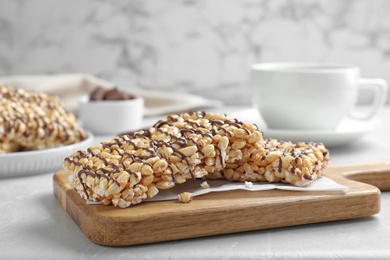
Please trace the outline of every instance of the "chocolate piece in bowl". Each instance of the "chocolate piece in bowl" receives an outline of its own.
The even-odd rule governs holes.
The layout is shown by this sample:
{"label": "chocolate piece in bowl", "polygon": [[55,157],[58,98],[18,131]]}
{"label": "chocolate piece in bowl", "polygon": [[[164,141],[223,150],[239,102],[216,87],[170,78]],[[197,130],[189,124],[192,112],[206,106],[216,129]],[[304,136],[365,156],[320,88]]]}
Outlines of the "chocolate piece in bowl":
{"label": "chocolate piece in bowl", "polygon": [[137,97],[129,92],[118,90],[118,88],[106,89],[102,87],[98,87],[91,93],[90,98],[90,100],[98,101],[101,100],[127,100],[134,99]]}
{"label": "chocolate piece in bowl", "polygon": [[116,88],[109,90],[105,93],[104,100],[124,100],[135,99],[135,96],[129,93],[124,91],[120,91]]}
{"label": "chocolate piece in bowl", "polygon": [[103,100],[105,95],[106,91],[103,87],[98,87],[91,93],[90,98],[90,100]]}

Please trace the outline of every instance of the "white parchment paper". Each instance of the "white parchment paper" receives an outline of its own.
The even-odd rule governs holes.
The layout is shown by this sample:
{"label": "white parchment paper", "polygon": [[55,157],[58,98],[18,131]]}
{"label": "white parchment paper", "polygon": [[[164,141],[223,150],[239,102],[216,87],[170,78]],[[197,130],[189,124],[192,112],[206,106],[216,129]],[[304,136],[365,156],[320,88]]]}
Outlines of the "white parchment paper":
{"label": "white parchment paper", "polygon": [[247,182],[246,183],[240,182],[232,182],[224,180],[207,180],[207,182],[210,186],[210,188],[204,189],[200,185],[204,180],[189,180],[185,183],[178,185],[173,188],[166,190],[160,190],[158,194],[154,197],[144,201],[152,201],[173,200],[178,199],[178,194],[184,192],[188,192],[192,193],[194,197],[212,192],[218,192],[236,190],[261,191],[276,189],[282,190],[297,191],[326,191],[343,190],[347,190],[348,188],[339,184],[332,180],[326,177],[321,177],[308,186],[304,187],[297,187],[290,184],[278,183],[269,183]]}
{"label": "white parchment paper", "polygon": [[[156,201],[177,200],[180,193],[187,192],[192,193],[194,197],[213,192],[227,192],[233,190],[262,191],[277,189],[281,190],[296,191],[338,191],[347,190],[348,187],[341,185],[326,177],[321,177],[307,187],[297,187],[290,184],[278,183],[244,182],[232,182],[225,180],[206,180],[210,187],[205,189],[201,187],[201,183],[205,180],[188,180],[184,183],[167,190],[160,190],[158,194],[155,197],[146,199],[145,202],[150,201]],[[87,204],[100,204],[99,202],[87,201]]]}

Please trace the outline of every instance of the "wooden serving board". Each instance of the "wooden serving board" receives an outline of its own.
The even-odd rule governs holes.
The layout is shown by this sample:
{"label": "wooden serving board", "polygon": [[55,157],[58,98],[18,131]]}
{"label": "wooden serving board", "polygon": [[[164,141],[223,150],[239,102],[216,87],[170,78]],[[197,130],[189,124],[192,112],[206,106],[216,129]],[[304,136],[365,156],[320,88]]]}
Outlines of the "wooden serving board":
{"label": "wooden serving board", "polygon": [[[196,197],[191,203],[182,203],[177,200],[171,201],[146,202],[123,209],[112,206],[94,205],[88,205],[68,184],[68,174],[64,169],[54,174],[54,193],[60,203],[88,238],[95,243],[113,246],[123,246],[198,237],[288,226],[355,218],[373,215],[380,211],[380,190],[390,190],[390,161],[376,163],[346,166],[329,167],[325,175],[340,184],[349,187],[344,191],[284,191],[280,190],[258,191],[249,191],[239,190],[223,192],[210,193]],[[376,185],[376,187],[365,183]]]}

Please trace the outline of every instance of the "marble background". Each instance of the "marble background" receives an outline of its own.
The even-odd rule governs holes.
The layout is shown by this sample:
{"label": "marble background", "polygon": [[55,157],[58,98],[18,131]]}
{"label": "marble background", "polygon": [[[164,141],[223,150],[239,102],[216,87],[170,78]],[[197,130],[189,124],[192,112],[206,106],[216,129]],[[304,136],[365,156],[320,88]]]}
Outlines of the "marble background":
{"label": "marble background", "polygon": [[[123,88],[141,88],[194,93],[223,100],[231,104],[245,104],[251,101],[248,87],[249,69],[252,63],[274,61],[299,61],[352,63],[360,66],[364,77],[384,78],[390,83],[390,1],[382,0],[295,0],[93,0],[30,0],[0,0],[0,76],[27,74],[88,73],[114,82]],[[370,99],[363,94],[362,100]]]}

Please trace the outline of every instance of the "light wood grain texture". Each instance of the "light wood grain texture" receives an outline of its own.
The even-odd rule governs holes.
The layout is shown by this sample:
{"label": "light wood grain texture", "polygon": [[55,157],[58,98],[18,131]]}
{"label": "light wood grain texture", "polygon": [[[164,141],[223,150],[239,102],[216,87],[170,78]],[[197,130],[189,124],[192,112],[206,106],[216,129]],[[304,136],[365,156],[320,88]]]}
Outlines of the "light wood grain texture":
{"label": "light wood grain texture", "polygon": [[390,162],[377,162],[379,163],[345,166],[329,167],[325,175],[350,189],[343,191],[323,191],[319,192],[307,191],[286,191],[276,190],[255,192],[238,190],[226,192],[210,193],[197,197],[190,203],[185,204],[178,201],[145,202],[125,209],[117,208],[113,206],[89,205],[68,185],[67,173],[63,170],[58,172],[54,175],[54,193],[60,203],[88,238],[95,243],[113,246],[123,246],[198,237],[288,226],[364,217],[378,213],[380,209],[380,191],[377,187],[356,181],[362,181],[378,185],[384,190],[390,188]]}

